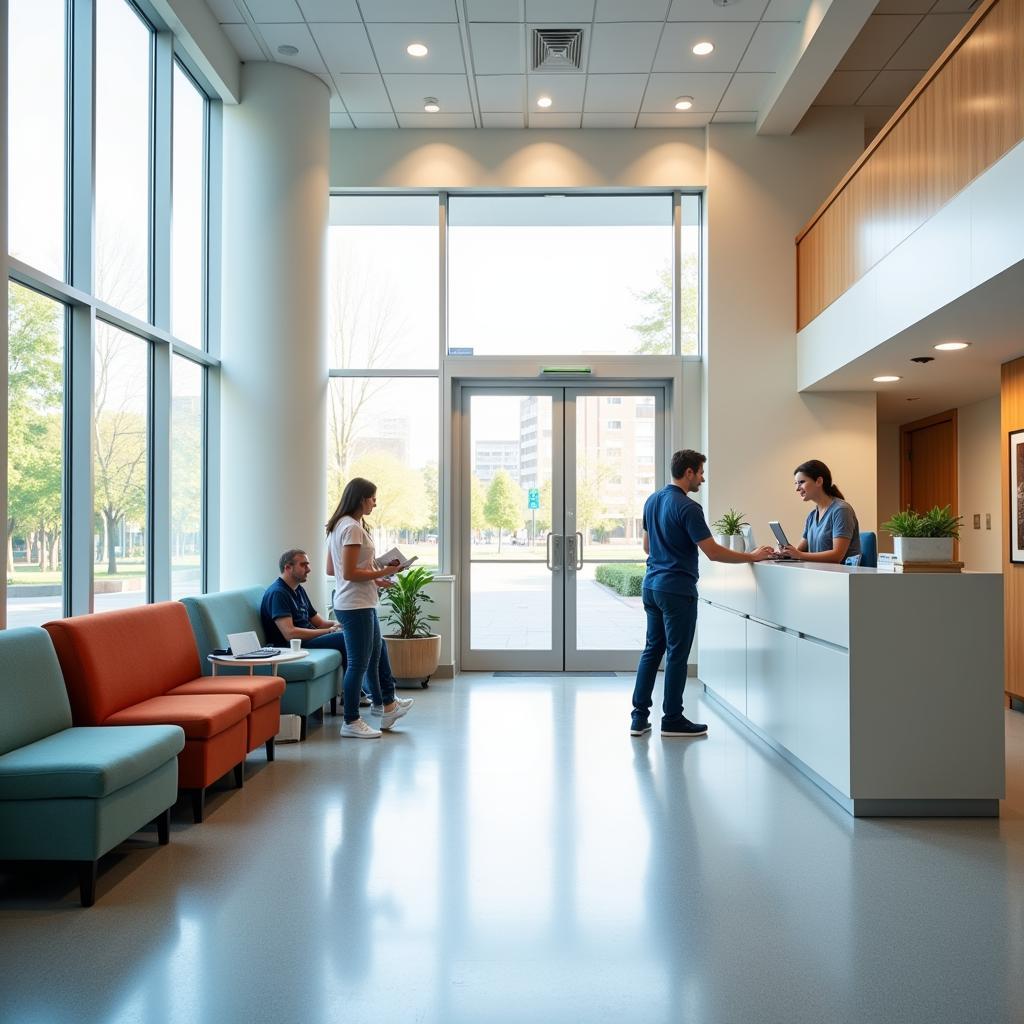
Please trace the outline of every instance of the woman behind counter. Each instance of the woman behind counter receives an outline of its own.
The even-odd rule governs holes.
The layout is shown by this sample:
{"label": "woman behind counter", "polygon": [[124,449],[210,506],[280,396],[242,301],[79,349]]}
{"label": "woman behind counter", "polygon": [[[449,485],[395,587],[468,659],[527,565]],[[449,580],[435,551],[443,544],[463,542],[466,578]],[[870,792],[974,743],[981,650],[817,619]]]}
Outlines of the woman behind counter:
{"label": "woman behind counter", "polygon": [[810,460],[798,466],[794,472],[795,489],[804,502],[812,502],[815,506],[807,516],[801,541],[797,547],[789,545],[781,549],[783,553],[799,560],[828,563],[840,563],[849,558],[861,554],[859,524],[852,506],[844,500],[842,493],[834,483],[828,466],[819,460]]}

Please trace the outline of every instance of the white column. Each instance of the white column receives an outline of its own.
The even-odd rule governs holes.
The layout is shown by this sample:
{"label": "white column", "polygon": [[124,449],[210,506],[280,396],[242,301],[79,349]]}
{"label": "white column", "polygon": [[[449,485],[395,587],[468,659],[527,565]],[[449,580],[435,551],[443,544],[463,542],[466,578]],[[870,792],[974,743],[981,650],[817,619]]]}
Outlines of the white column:
{"label": "white column", "polygon": [[268,582],[277,574],[277,557],[290,546],[308,549],[314,561],[314,579],[322,578],[323,526],[326,519],[326,242],[329,178],[329,98],[325,83],[311,74],[280,64],[246,63],[241,72],[242,103],[224,107],[220,501],[220,587],[226,589]]}

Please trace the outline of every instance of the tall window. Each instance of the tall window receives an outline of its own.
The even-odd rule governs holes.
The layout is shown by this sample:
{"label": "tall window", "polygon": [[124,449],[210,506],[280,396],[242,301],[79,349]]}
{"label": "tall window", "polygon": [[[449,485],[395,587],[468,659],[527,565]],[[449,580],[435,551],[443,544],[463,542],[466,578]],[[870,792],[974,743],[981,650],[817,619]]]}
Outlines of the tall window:
{"label": "tall window", "polygon": [[199,364],[176,355],[172,361],[171,463],[171,542],[172,600],[203,591],[203,470],[204,432],[203,391],[205,371]]}
{"label": "tall window", "polygon": [[11,255],[63,281],[65,275],[65,94],[66,90],[65,7],[63,0],[10,0],[8,66],[9,83],[8,174],[9,248]]}
{"label": "tall window", "polygon": [[64,563],[63,504],[64,358],[65,318],[63,305],[14,283],[8,287],[9,317],[8,500],[6,542],[6,568],[8,580],[7,621],[9,626],[37,625],[63,615]]}
{"label": "tall window", "polygon": [[206,171],[205,148],[207,102],[185,71],[176,62],[173,79],[172,253],[171,308],[171,331],[177,337],[196,347],[203,347],[204,243],[204,199]]}
{"label": "tall window", "polygon": [[149,362],[148,342],[101,321],[98,325],[94,375],[94,414],[93,429],[95,537],[94,542],[94,608],[100,610],[145,603],[147,599],[148,452]]}
{"label": "tall window", "polygon": [[125,0],[96,0],[96,165],[95,264],[97,296],[112,305],[143,320],[149,319],[150,225],[150,130],[152,30]]}

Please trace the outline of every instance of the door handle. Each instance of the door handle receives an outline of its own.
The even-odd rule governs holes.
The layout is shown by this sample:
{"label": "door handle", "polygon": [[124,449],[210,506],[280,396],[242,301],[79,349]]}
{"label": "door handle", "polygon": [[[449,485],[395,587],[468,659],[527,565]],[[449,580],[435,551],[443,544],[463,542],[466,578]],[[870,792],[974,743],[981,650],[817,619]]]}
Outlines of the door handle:
{"label": "door handle", "polygon": [[565,563],[567,571],[571,572],[575,571],[577,567],[576,540],[578,534],[566,535],[565,542]]}
{"label": "door handle", "polygon": [[561,562],[561,546],[563,538],[550,532],[546,535],[546,566],[549,571],[556,572],[560,571],[562,567]]}
{"label": "door handle", "polygon": [[583,566],[583,546],[584,544],[582,531],[575,534],[578,539],[576,547],[577,564],[574,566],[577,571],[582,570]]}

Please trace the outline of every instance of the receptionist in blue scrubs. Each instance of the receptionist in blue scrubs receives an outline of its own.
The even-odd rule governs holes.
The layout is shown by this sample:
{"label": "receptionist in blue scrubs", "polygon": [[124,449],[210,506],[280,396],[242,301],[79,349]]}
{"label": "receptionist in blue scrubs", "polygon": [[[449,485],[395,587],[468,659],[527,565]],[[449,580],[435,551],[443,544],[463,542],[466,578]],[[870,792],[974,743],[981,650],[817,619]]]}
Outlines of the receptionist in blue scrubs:
{"label": "receptionist in blue scrubs", "polygon": [[843,497],[842,493],[833,481],[829,467],[819,460],[810,460],[799,465],[794,472],[795,489],[802,499],[813,506],[806,519],[802,539],[796,547],[789,545],[781,549],[782,553],[803,561],[838,563],[861,553],[859,524],[853,508]]}

